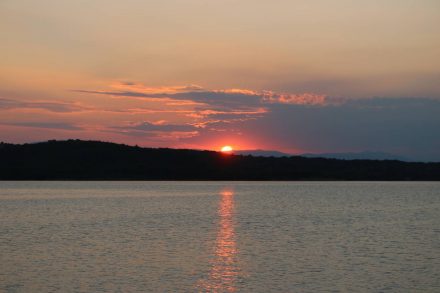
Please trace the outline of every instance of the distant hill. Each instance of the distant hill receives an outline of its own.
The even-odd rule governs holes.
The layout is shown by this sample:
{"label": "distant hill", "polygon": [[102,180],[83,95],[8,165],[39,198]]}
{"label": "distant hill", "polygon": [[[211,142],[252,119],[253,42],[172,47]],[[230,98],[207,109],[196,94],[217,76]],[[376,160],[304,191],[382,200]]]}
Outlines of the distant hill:
{"label": "distant hill", "polygon": [[285,153],[277,151],[263,150],[238,150],[233,152],[236,155],[249,155],[253,156],[272,157],[285,157],[294,156],[291,154]]}
{"label": "distant hill", "polygon": [[311,153],[301,154],[301,156],[311,158],[329,158],[333,159],[352,160],[393,160],[406,161],[410,161],[410,159],[404,157],[382,152],[365,151],[363,152],[359,152],[337,153],[321,153],[313,154]]}
{"label": "distant hill", "polygon": [[51,141],[40,143],[20,145],[0,143],[0,180],[7,180],[440,180],[440,163],[413,163],[397,161],[353,160],[345,160],[314,158],[307,158],[296,156],[276,158],[272,157],[259,157],[223,154],[219,152],[161,148],[157,149],[94,141],[70,140],[66,141]]}
{"label": "distant hill", "polygon": [[[325,158],[347,160],[391,160],[408,161],[412,161],[409,159],[404,157],[382,152],[365,151],[361,152],[335,153],[313,153],[295,154],[299,156],[311,158]],[[292,154],[277,151],[267,150],[239,150],[234,152],[234,154],[241,155],[261,156],[266,157],[283,157],[296,156]]]}

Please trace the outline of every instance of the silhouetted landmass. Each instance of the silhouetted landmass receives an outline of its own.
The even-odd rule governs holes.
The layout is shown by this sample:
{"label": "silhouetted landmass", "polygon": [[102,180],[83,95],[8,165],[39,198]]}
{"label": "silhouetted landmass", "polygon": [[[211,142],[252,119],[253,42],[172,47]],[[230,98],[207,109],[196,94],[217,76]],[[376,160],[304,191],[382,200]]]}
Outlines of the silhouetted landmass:
{"label": "silhouetted landmass", "polygon": [[398,161],[346,160],[296,157],[260,157],[236,155],[226,155],[219,152],[161,148],[157,149],[93,141],[67,140],[69,141],[51,141],[40,143],[19,145],[1,143],[0,148],[0,179],[5,180],[440,180],[440,163],[411,163]]}
{"label": "silhouetted landmass", "polygon": [[[300,156],[310,158],[327,158],[332,159],[355,160],[389,160],[412,161],[417,161],[405,157],[387,153],[382,152],[370,151],[364,151],[360,152],[356,152],[334,153],[312,153],[296,154],[296,156]],[[233,153],[241,155],[247,155],[269,157],[276,157],[295,156],[294,154],[290,154],[277,151],[269,150],[240,150]]]}
{"label": "silhouetted landmass", "polygon": [[240,155],[249,155],[253,156],[272,157],[286,157],[295,156],[292,154],[290,154],[277,151],[269,150],[238,150],[233,152],[235,153],[233,154]]}
{"label": "silhouetted landmass", "polygon": [[333,153],[301,154],[301,156],[311,158],[328,158],[332,159],[353,160],[388,160],[411,161],[415,161],[405,157],[391,154],[382,152],[368,151],[364,151],[362,152],[355,152],[337,153]]}

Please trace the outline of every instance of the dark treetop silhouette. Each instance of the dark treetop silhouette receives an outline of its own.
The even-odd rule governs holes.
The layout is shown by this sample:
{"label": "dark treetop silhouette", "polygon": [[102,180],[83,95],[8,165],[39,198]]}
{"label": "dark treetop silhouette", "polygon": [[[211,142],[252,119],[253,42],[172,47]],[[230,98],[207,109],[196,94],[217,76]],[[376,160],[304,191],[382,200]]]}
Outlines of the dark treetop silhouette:
{"label": "dark treetop silhouette", "polygon": [[0,179],[5,180],[440,180],[440,163],[411,163],[392,160],[383,161],[371,160],[345,160],[314,158],[307,158],[295,156],[278,158],[272,157],[259,157],[236,155],[225,155],[220,152],[162,148],[156,149],[94,141],[70,140],[66,141],[52,141],[23,145],[0,143]]}

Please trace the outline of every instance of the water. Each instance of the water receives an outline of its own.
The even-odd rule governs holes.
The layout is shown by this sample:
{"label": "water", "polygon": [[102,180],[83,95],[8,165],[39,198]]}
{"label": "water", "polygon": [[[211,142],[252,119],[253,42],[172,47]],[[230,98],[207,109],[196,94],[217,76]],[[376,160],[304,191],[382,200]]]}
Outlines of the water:
{"label": "water", "polygon": [[0,292],[440,292],[440,183],[391,183],[271,182],[0,182]]}

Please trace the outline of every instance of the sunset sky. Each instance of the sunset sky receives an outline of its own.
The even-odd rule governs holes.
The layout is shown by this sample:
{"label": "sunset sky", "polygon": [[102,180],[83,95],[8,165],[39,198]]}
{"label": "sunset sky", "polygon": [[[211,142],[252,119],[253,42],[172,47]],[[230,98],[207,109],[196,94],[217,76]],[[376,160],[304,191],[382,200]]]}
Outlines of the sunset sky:
{"label": "sunset sky", "polygon": [[0,141],[16,143],[72,138],[102,140],[143,146],[206,149],[217,149],[226,144],[238,149],[261,149],[300,153],[378,151],[424,160],[440,161],[440,0],[389,0],[385,1],[321,0],[224,0],[220,1],[184,0],[96,0],[92,1],[0,0]]}

